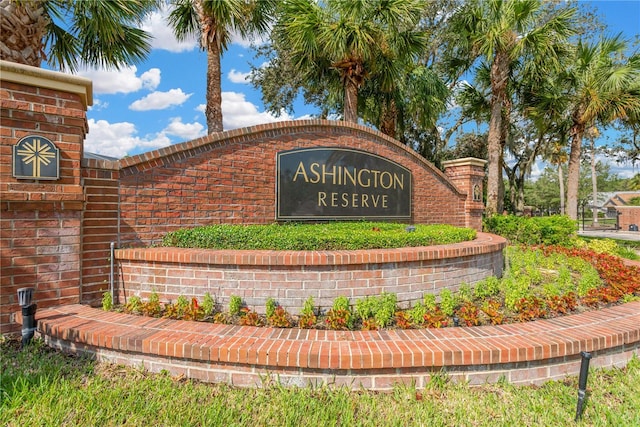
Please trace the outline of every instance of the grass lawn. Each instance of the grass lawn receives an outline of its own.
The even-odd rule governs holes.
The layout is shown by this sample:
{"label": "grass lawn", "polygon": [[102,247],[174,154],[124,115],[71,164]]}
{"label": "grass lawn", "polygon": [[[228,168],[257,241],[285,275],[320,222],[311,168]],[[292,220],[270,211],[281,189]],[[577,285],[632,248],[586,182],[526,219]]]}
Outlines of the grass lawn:
{"label": "grass lawn", "polygon": [[[15,426],[39,425],[48,426],[260,426],[264,425],[307,426],[411,426],[415,425],[446,426],[574,426],[577,397],[577,378],[549,382],[540,387],[517,387],[506,384],[498,384],[472,387],[447,381],[446,375],[434,377],[426,390],[421,391],[405,386],[385,394],[326,387],[308,388],[284,388],[277,385],[267,385],[260,389],[241,389],[223,385],[205,384],[166,375],[155,375],[141,370],[100,363],[59,353],[50,349],[37,339],[28,349],[19,352],[16,340],[0,337],[1,377],[0,425]],[[578,425],[619,426],[640,426],[640,360],[636,356],[625,369],[591,370],[588,382],[588,396],[582,420]]]}

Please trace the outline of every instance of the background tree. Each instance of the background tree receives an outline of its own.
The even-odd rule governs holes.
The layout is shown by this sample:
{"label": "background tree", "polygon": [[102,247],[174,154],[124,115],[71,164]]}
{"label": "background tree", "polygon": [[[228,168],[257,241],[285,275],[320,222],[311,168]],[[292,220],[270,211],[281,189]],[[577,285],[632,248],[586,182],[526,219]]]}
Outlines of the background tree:
{"label": "background tree", "polygon": [[124,66],[141,61],[150,51],[150,35],[140,29],[143,19],[158,6],[158,0],[112,0],[108,1],[92,0],[77,1],[57,0],[3,0],[0,4],[1,20],[0,59],[32,66],[40,67],[44,61],[53,68],[73,72],[84,66],[91,66],[107,68]]}
{"label": "background tree", "polygon": [[595,126],[593,126],[587,130],[585,136],[590,142],[590,147],[589,151],[592,188],[592,225],[595,226],[598,224],[598,215],[599,207],[597,179],[596,171],[597,159],[596,157],[598,153],[595,141],[601,135]]}
{"label": "background tree", "polygon": [[168,18],[168,22],[178,40],[183,40],[191,36],[197,36],[200,47],[207,53],[206,105],[205,114],[209,134],[223,131],[221,75],[221,56],[227,48],[234,32],[244,37],[266,32],[273,18],[276,0],[175,0],[170,3],[171,11]]}
{"label": "background tree", "polygon": [[288,59],[299,74],[305,86],[317,87],[320,80],[326,79],[331,82],[320,86],[335,88],[338,81],[342,92],[344,121],[354,122],[358,120],[358,93],[366,80],[375,77],[380,91],[389,94],[402,75],[404,65],[424,51],[426,40],[418,27],[421,14],[421,2],[417,0],[359,1],[328,0],[321,3],[310,0],[290,0],[281,4],[273,34],[277,46],[286,46]]}
{"label": "background tree", "polygon": [[627,59],[625,55],[627,45],[620,35],[617,36],[604,38],[595,43],[579,42],[576,49],[574,58],[566,76],[567,97],[570,103],[570,116],[572,121],[567,190],[567,213],[570,218],[576,219],[578,214],[578,192],[580,172],[580,162],[582,151],[582,141],[587,130],[598,123],[604,128],[615,120],[626,118],[640,110],[640,97],[637,90],[640,77],[640,55],[636,54]]}
{"label": "background tree", "polygon": [[[572,21],[575,12],[574,8],[562,8],[549,13],[538,0],[511,1],[491,0],[476,0],[467,2],[456,14],[455,26],[459,34],[457,51],[464,54],[463,58],[482,58],[489,70],[491,91],[490,104],[491,109],[488,134],[488,175],[486,213],[491,215],[502,211],[502,204],[500,187],[502,179],[501,170],[505,131],[504,118],[509,106],[507,83],[517,61],[527,60],[531,70],[543,76],[550,68],[558,66],[559,50],[564,48],[563,44],[573,32]],[[467,59],[466,64],[473,63]]]}

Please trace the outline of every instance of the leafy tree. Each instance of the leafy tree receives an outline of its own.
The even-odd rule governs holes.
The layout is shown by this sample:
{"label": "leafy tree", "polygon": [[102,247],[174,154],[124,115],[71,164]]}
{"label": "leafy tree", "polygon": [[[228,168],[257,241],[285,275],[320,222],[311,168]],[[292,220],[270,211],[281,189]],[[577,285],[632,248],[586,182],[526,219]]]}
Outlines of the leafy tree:
{"label": "leafy tree", "polygon": [[560,9],[549,15],[540,0],[507,1],[494,0],[473,0],[465,4],[456,14],[455,25],[460,35],[457,48],[464,58],[474,58],[465,62],[469,68],[475,59],[481,57],[489,71],[490,89],[490,112],[488,140],[488,152],[489,156],[486,213],[490,215],[502,211],[502,202],[500,194],[502,158],[505,139],[505,114],[510,108],[507,87],[510,75],[518,61],[527,61],[531,73],[543,75],[558,64],[557,58],[565,40],[573,33],[572,24],[575,8],[566,8]]}
{"label": "leafy tree", "polygon": [[232,34],[236,32],[245,37],[258,33],[265,33],[272,20],[276,2],[275,0],[173,0],[171,4],[171,11],[167,21],[172,28],[177,39],[181,40],[194,35],[198,37],[200,47],[207,52],[207,70],[206,107],[205,114],[209,133],[219,132],[223,131],[221,76],[221,56],[228,47]]}
{"label": "leafy tree", "polygon": [[618,119],[626,118],[640,110],[640,55],[636,54],[628,58],[624,57],[627,45],[622,36],[606,37],[595,43],[579,42],[575,51],[575,57],[566,75],[567,97],[570,101],[570,116],[572,120],[567,192],[568,204],[568,215],[573,219],[577,218],[578,193],[580,170],[580,160],[582,152],[582,141],[587,130],[598,123],[604,126]]}
{"label": "leafy tree", "polygon": [[361,1],[329,0],[321,2],[310,0],[289,0],[281,4],[278,20],[273,33],[277,46],[284,47],[292,67],[298,71],[302,84],[306,87],[328,87],[331,92],[339,85],[342,91],[343,117],[345,121],[356,122],[358,118],[358,98],[359,92],[367,80],[375,78],[381,92],[390,93],[402,75],[406,62],[416,58],[425,49],[426,39],[418,27],[422,5],[419,0],[381,0]]}
{"label": "leafy tree", "polygon": [[158,0],[112,0],[108,1],[94,0],[73,1],[69,0],[5,0],[0,3],[2,22],[2,36],[0,40],[0,59],[32,66],[39,67],[44,61],[54,68],[74,72],[83,66],[112,67],[116,68],[138,62],[146,57],[150,50],[150,35],[139,28],[143,18],[158,6]]}
{"label": "leafy tree", "polygon": [[632,178],[630,178],[627,184],[627,188],[630,190],[640,190],[640,173],[636,173]]}

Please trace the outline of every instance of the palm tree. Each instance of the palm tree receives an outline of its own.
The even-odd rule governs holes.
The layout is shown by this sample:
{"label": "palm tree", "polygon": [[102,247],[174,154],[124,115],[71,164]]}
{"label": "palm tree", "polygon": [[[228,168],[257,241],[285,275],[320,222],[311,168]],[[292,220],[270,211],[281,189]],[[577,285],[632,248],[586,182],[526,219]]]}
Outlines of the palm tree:
{"label": "palm tree", "polygon": [[[329,0],[319,2],[312,0],[290,0],[281,3],[279,18],[273,35],[281,46],[288,46],[292,64],[299,70],[305,81],[312,82],[324,79],[338,79],[343,92],[344,121],[354,122],[358,121],[358,94],[366,80],[375,78],[380,91],[387,94],[393,93],[396,84],[405,71],[408,58],[415,58],[424,50],[427,41],[423,32],[417,30],[423,6],[420,0],[371,0],[367,1]],[[386,106],[393,115],[393,102],[387,102]]]}
{"label": "palm tree", "polygon": [[574,8],[564,8],[550,15],[546,14],[541,0],[508,1],[498,0],[474,0],[462,7],[457,14],[456,26],[461,36],[460,40],[464,45],[462,51],[466,51],[471,57],[481,56],[489,68],[491,93],[488,138],[488,173],[486,213],[489,215],[501,212],[503,203],[500,188],[502,177],[501,171],[505,131],[504,117],[508,117],[509,101],[507,83],[517,61],[526,59],[529,66],[540,75],[544,75],[551,67],[557,66],[557,59],[563,43],[573,32],[571,24],[575,12]]}
{"label": "palm tree", "polygon": [[205,114],[209,133],[219,132],[223,131],[221,76],[221,56],[228,47],[232,34],[236,32],[245,37],[255,34],[265,33],[270,25],[277,0],[176,0],[171,3],[171,10],[168,21],[179,41],[191,36],[197,36],[201,48],[206,51],[207,57],[206,109]]}
{"label": "palm tree", "polygon": [[158,0],[112,0],[108,1],[92,0],[77,1],[63,0],[1,0],[0,5],[2,38],[0,38],[0,59],[38,67],[45,61],[53,68],[75,72],[80,66],[118,67],[141,61],[150,51],[150,35],[139,28],[146,15],[158,6]]}
{"label": "palm tree", "polygon": [[622,59],[627,45],[620,35],[613,37],[606,37],[596,43],[578,42],[572,67],[568,70],[567,81],[569,85],[570,115],[572,121],[567,190],[567,209],[570,218],[577,219],[578,211],[578,196],[580,172],[580,160],[582,148],[582,141],[588,129],[598,123],[604,126],[618,119],[624,119],[640,110],[640,98],[637,91],[640,78],[640,55],[637,54],[627,59]]}
{"label": "palm tree", "polygon": [[597,148],[595,142],[600,134],[598,128],[592,125],[586,132],[585,136],[591,142],[590,147],[590,162],[591,170],[592,192],[592,224],[594,227],[598,225],[598,216],[599,210],[598,203],[597,176],[596,172],[597,158],[596,160]]}

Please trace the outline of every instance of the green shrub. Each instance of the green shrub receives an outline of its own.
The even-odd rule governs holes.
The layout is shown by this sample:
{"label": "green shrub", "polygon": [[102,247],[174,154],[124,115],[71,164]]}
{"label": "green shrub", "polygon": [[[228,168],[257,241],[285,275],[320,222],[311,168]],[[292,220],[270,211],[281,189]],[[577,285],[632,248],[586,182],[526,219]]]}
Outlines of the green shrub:
{"label": "green shrub", "polygon": [[176,300],[175,306],[176,306],[177,313],[180,319],[182,317],[189,311],[190,307],[190,302],[186,296],[182,295],[180,295]]}
{"label": "green shrub", "polygon": [[423,302],[425,309],[429,311],[433,311],[435,310],[437,306],[436,301],[436,295],[434,294],[425,294],[423,297]]}
{"label": "green shrub", "polygon": [[516,305],[520,300],[525,299],[531,296],[531,291],[530,282],[526,276],[518,275],[520,276],[510,276],[503,278],[502,285],[505,297],[505,305],[511,310],[516,310]]}
{"label": "green shrub", "polygon": [[591,240],[587,243],[587,247],[595,252],[599,253],[603,253],[611,255],[617,255],[619,249],[618,245],[614,240],[608,239],[595,239]]}
{"label": "green shrub", "polygon": [[498,294],[500,289],[500,282],[498,278],[494,276],[491,276],[486,278],[475,284],[473,292],[475,297],[479,299],[489,298]]}
{"label": "green shrub", "polygon": [[103,293],[102,298],[102,306],[103,310],[108,311],[112,310],[113,306],[113,299],[110,291],[107,291]]}
{"label": "green shrub", "polygon": [[397,297],[395,294],[383,292],[380,296],[369,296],[356,300],[356,311],[359,317],[364,321],[373,318],[379,327],[385,327],[390,324],[396,311]]}
{"label": "green shrub", "polygon": [[348,297],[344,296],[339,296],[333,301],[332,309],[327,312],[325,321],[329,328],[335,330],[341,330],[352,329],[354,325],[355,319],[353,315]]}
{"label": "green shrub", "polygon": [[338,296],[334,301],[332,307],[335,310],[342,310],[351,311],[350,306],[349,298],[345,296]]}
{"label": "green shrub", "polygon": [[484,227],[485,231],[503,236],[513,244],[539,245],[537,244],[553,245],[572,246],[576,238],[577,223],[566,216],[532,217],[522,217],[510,215],[494,215],[484,220]]}
{"label": "green shrub", "polygon": [[301,312],[299,318],[299,327],[304,329],[313,327],[316,323],[317,319],[315,312],[314,298],[310,295],[305,301]]}
{"label": "green shrub", "polygon": [[440,293],[440,308],[443,314],[447,316],[452,316],[457,308],[458,302],[456,297],[451,290],[447,289],[443,289]]}
{"label": "green shrub", "polygon": [[241,297],[236,295],[231,295],[229,301],[229,313],[232,315],[236,315],[240,314],[240,311],[243,305]]}
{"label": "green shrub", "polygon": [[305,301],[303,305],[303,308],[301,312],[302,315],[314,315],[315,313],[315,307],[314,300],[312,296],[309,296]]}
{"label": "green shrub", "polygon": [[203,301],[201,305],[205,316],[212,316],[215,310],[216,304],[214,299],[209,292],[206,292],[204,296]]}
{"label": "green shrub", "polygon": [[141,313],[142,307],[142,302],[139,296],[131,296],[127,302],[125,306],[125,310],[130,313],[134,313],[138,314]]}
{"label": "green shrub", "polygon": [[266,309],[265,313],[267,318],[271,318],[274,314],[278,305],[273,297],[269,297],[266,302]]}
{"label": "green shrub", "polygon": [[466,283],[462,283],[458,291],[457,296],[459,302],[462,303],[469,302],[473,300],[473,291],[470,285]]}
{"label": "green shrub", "polygon": [[161,245],[188,248],[288,250],[347,250],[410,247],[454,243],[471,240],[476,237],[476,231],[468,228],[461,228],[448,225],[415,225],[415,231],[407,232],[407,224],[362,222],[334,222],[323,224],[298,224],[294,223],[262,225],[244,225],[222,224],[178,230],[166,234],[163,238]]}
{"label": "green shrub", "polygon": [[426,307],[421,302],[417,302],[409,311],[408,314],[410,319],[413,324],[420,326],[424,323],[424,316],[427,312]]}

